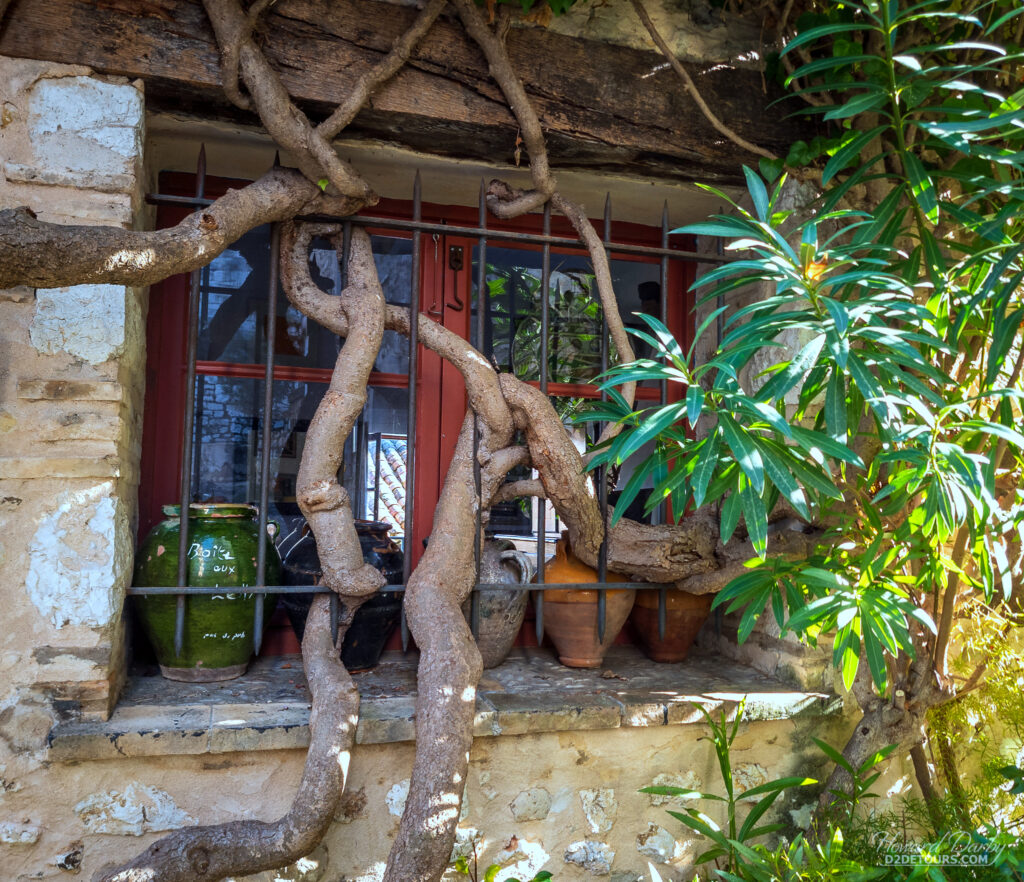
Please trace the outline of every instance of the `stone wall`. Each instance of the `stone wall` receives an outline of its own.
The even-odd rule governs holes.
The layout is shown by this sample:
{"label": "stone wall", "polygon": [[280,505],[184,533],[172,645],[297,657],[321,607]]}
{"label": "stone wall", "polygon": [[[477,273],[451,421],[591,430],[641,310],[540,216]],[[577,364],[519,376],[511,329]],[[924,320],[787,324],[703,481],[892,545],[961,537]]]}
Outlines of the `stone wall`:
{"label": "stone wall", "polygon": [[[504,867],[498,879],[527,878],[544,867],[560,882],[573,882],[599,876],[620,882],[649,878],[647,862],[653,862],[667,881],[690,878],[693,858],[707,847],[665,811],[676,807],[670,799],[638,793],[640,788],[655,783],[722,791],[716,759],[704,725],[685,725],[564,731],[476,738],[454,854],[470,854],[475,840],[482,868],[495,861]],[[9,825],[6,842],[22,837],[23,845],[0,846],[0,862],[17,882],[61,876],[70,853],[86,879],[109,861],[127,859],[165,831],[187,825],[244,818],[274,819],[286,810],[301,773],[304,753],[298,749],[188,756],[135,757],[57,764],[23,782],[36,796],[24,791],[6,797],[19,823]],[[254,882],[300,879],[310,882],[378,882],[407,796],[414,744],[406,742],[358,745],[343,805],[322,846],[290,871],[246,877]],[[781,775],[823,772],[811,735],[837,743],[847,730],[843,718],[814,714],[794,719],[743,723],[733,754],[737,780],[744,789]],[[782,800],[776,816],[787,823],[805,824],[813,801],[810,792]],[[59,801],[40,805],[40,787],[62,794]],[[702,804],[713,816],[716,807]]]}
{"label": "stone wall", "polygon": [[[0,605],[5,613],[0,653],[0,793],[19,789],[21,777],[38,764],[55,713],[107,716],[123,676],[121,610],[131,571],[144,373],[144,292],[109,284],[57,289],[0,290]],[[94,78],[87,69],[0,58],[0,205],[28,205],[41,219],[66,223],[135,225],[140,222],[144,100],[134,84]],[[0,822],[8,821],[0,802]]]}

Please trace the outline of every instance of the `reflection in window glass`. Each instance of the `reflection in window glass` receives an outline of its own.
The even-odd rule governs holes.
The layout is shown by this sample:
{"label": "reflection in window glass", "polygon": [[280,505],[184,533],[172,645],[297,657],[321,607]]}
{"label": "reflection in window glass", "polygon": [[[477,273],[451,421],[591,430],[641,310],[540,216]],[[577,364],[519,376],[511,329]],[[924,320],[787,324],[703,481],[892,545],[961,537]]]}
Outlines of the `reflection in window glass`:
{"label": "reflection in window glass", "polygon": [[[195,501],[258,503],[260,486],[263,380],[202,376],[197,378],[192,491]],[[407,451],[406,438],[408,395],[407,389],[369,388],[367,404],[345,446],[341,480],[349,492],[357,517],[386,521],[399,541],[404,531]],[[275,381],[270,451],[270,517],[279,522],[286,533],[303,523],[296,499],[296,483],[308,428],[327,386],[323,383]]]}
{"label": "reflection in window glass", "polygon": [[[241,364],[258,364],[264,361],[270,244],[269,227],[264,226],[251,231],[204,268],[201,277],[198,360]],[[275,362],[282,365],[326,369],[333,368],[340,345],[338,337],[307,318],[290,304],[281,289],[277,299],[275,334]],[[411,282],[411,241],[375,235],[372,240],[376,264],[387,302],[398,305],[408,305]],[[335,250],[328,240],[317,239],[311,244],[309,266],[311,279],[325,291],[334,295],[341,291],[342,273]],[[407,374],[408,345],[404,338],[392,331],[386,331],[375,371]]]}
{"label": "reflection in window glass", "polygon": [[389,523],[392,537],[401,544],[405,525],[408,389],[372,387],[368,391],[367,403],[345,448],[344,481],[357,517]]}
{"label": "reflection in window glass", "polygon": [[[523,380],[540,380],[541,286],[541,253],[533,250],[487,247],[487,291],[483,351],[494,359],[500,369],[513,372]],[[547,296],[549,313],[548,350],[548,381],[564,383],[588,383],[601,372],[603,315],[589,258],[578,255],[552,254]],[[611,263],[614,289],[620,312],[627,326],[644,327],[632,313],[642,311],[657,315],[660,308],[660,266],[652,263],[614,259]],[[475,317],[472,323],[472,342],[477,346]],[[614,344],[610,344],[610,360],[616,357]],[[474,250],[474,264],[478,264],[478,253]]]}

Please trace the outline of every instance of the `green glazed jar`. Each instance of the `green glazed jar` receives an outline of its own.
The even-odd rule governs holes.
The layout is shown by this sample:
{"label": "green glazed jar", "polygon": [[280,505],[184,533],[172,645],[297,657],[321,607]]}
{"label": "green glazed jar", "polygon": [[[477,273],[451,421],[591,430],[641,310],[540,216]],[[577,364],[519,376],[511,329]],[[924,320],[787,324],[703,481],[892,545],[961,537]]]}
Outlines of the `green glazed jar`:
{"label": "green glazed jar", "polygon": [[[245,672],[254,648],[254,619],[257,595],[243,590],[256,584],[259,541],[258,512],[254,505],[192,503],[189,516],[187,586],[228,588],[223,594],[186,596],[185,628],[181,655],[175,655],[174,642],[177,600],[175,595],[136,595],[135,608],[143,628],[153,646],[164,677],[198,683],[236,678]],[[137,552],[134,579],[135,586],[178,586],[180,505],[163,506],[166,519],[152,529]],[[267,534],[265,584],[280,584],[281,561],[272,539]],[[264,622],[270,619],[277,597],[269,594],[264,603]]]}

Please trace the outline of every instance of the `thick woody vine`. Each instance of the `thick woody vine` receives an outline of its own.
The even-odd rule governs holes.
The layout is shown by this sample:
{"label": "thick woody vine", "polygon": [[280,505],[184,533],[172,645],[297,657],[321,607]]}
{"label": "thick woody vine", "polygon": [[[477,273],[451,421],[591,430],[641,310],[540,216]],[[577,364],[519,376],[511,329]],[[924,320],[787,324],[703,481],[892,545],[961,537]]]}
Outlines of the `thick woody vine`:
{"label": "thick woody vine", "polygon": [[[384,579],[363,563],[348,497],[336,479],[344,445],[365,402],[367,382],[385,329],[410,335],[410,310],[385,304],[366,234],[356,229],[347,255],[350,284],[340,296],[327,295],[309,279],[307,254],[312,235],[331,235],[340,249],[338,229],[293,222],[298,215],[347,216],[378,200],[368,184],[332,147],[331,141],[351,121],[380,85],[400,69],[446,6],[445,0],[429,0],[409,29],[324,122],[315,125],[296,107],[258,43],[259,15],[272,4],[259,0],[246,9],[236,0],[203,0],[222,52],[223,90],[235,104],[254,109],[276,143],[294,155],[298,170],[275,168],[249,186],[233,191],[166,231],[138,232],[115,228],[62,226],[40,222],[26,207],[0,211],[0,288],[24,285],[52,287],[97,282],[143,286],[207,264],[250,229],[267,222],[284,222],[281,277],[289,299],[306,316],[345,338],[327,391],[311,424],[298,479],[299,504],[315,536],[327,586],[343,600],[338,642],[354,612]],[[475,583],[474,549],[478,507],[483,525],[493,502],[520,494],[544,495],[555,506],[579,558],[594,565],[606,530],[585,464],[546,396],[511,375],[498,373],[464,340],[420,314],[417,342],[450,362],[465,378],[469,407],[434,517],[430,544],[407,584],[405,607],[411,631],[420,649],[416,711],[416,753],[409,795],[385,873],[386,882],[436,881],[449,861],[466,778],[476,692],[483,665],[460,608]],[[352,755],[360,698],[331,641],[327,599],[320,597],[311,612],[301,649],[312,696],[311,745],[293,805],[277,822],[240,821],[173,832],[121,867],[103,869],[95,878],[104,882],[212,880],[280,867],[306,854],[322,839],[341,799]],[[506,15],[492,28],[473,0],[450,0],[467,33],[480,48],[521,129],[534,186],[523,192],[493,181],[486,202],[496,216],[508,219],[550,204],[569,219],[589,251],[609,332],[621,359],[633,360],[632,349],[616,304],[606,250],[582,208],[559,193],[546,150],[542,124],[505,50]],[[648,526],[624,519],[608,532],[608,566],[628,576],[704,594],[721,588],[753,553],[749,543],[720,544],[717,518],[702,513],[676,525]],[[797,555],[813,543],[814,536],[779,533],[774,552]],[[538,471],[538,481],[505,484],[508,471],[525,464]],[[626,386],[621,393],[632,402],[634,389]],[[518,431],[526,444],[512,443]]]}

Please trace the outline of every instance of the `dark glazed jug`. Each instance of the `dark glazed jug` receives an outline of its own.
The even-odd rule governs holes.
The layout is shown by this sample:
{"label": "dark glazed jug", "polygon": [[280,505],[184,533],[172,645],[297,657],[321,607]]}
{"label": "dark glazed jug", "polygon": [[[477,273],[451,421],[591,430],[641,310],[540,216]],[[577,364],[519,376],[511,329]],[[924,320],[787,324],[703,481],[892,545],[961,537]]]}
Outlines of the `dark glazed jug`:
{"label": "dark glazed jug", "polygon": [[[174,654],[174,635],[177,603],[175,595],[137,595],[134,604],[143,628],[153,646],[163,675],[169,679],[203,682],[235,678],[245,672],[254,647],[254,618],[257,595],[243,590],[256,584],[259,541],[258,513],[255,506],[243,504],[191,504],[189,518],[187,586],[225,588],[224,594],[186,596],[185,630],[181,655]],[[151,530],[136,555],[134,585],[175,587],[178,583],[179,535],[179,505],[163,506],[166,519]],[[263,537],[266,547],[266,585],[280,584],[280,559],[270,535]],[[276,598],[267,595],[264,610],[264,622],[271,616]]]}
{"label": "dark glazed jug", "polygon": [[[351,673],[372,668],[377,664],[389,637],[398,623],[401,613],[402,593],[381,592],[362,605],[356,613],[344,639],[341,656],[342,662]],[[404,555],[398,545],[389,536],[390,526],[385,522],[356,520],[355,524],[365,562],[380,570],[389,584],[402,584],[404,572]],[[284,561],[285,584],[298,585],[320,584],[321,568],[314,538],[305,524],[298,538],[289,544]],[[294,631],[301,642],[313,594],[284,594],[283,602]]]}

